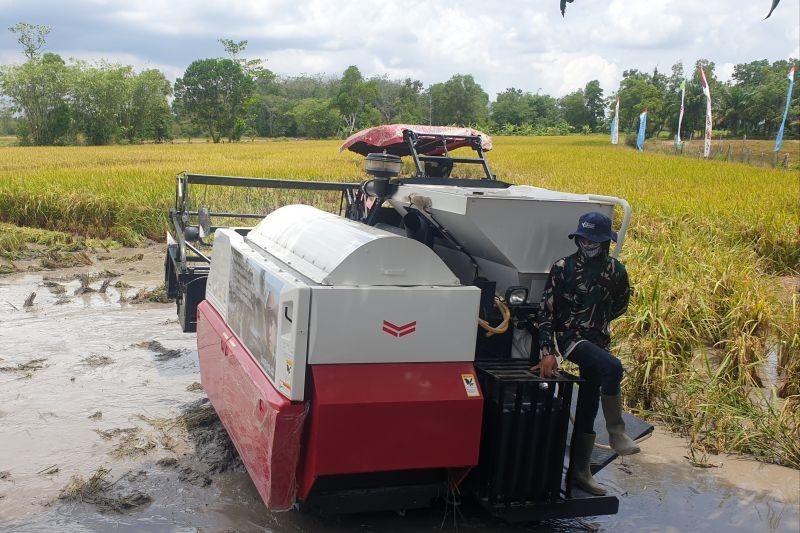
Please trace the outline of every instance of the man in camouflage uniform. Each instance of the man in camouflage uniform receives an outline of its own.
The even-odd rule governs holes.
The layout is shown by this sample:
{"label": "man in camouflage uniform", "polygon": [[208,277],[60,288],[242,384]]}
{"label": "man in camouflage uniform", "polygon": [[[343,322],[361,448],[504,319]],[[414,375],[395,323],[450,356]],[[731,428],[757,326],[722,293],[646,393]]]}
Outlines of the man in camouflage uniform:
{"label": "man in camouflage uniform", "polygon": [[539,371],[542,377],[553,377],[557,371],[556,347],[561,354],[579,367],[584,382],[580,383],[574,428],[575,434],[572,462],[573,481],[582,489],[597,495],[605,494],[606,490],[593,479],[590,470],[590,461],[595,438],[594,422],[601,400],[609,434],[610,446],[620,455],[629,455],[639,452],[639,447],[626,435],[621,409],[620,384],[623,374],[623,367],[619,360],[610,353],[610,322],[627,311],[630,289],[626,268],[617,260],[609,256],[610,243],[618,237],[611,229],[611,220],[601,213],[592,212],[581,216],[576,232],[568,236],[576,242],[578,249],[574,254],[558,260],[552,267],[542,295],[539,320],[540,363],[533,369]]}

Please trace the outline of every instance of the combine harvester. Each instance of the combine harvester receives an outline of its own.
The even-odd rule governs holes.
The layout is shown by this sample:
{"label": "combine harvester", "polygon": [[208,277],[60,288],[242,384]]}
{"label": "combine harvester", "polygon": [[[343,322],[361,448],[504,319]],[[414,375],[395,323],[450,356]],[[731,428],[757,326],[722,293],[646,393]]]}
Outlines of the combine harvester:
{"label": "combine harvester", "polygon": [[[185,174],[179,176],[165,271],[169,294],[176,299],[183,331],[197,331],[202,383],[268,509],[307,508],[337,513],[428,507],[438,498],[472,496],[492,514],[513,522],[617,513],[619,500],[613,496],[591,496],[569,485],[570,416],[580,379],[565,373],[556,379],[543,379],[529,371],[538,358],[536,319],[539,298],[552,262],[575,251],[568,237],[580,215],[593,210],[612,215],[616,204],[625,212],[614,253],[619,254],[631,215],[628,203],[619,198],[565,193],[498,181],[484,154],[491,149],[490,137],[473,129],[395,125],[371,128],[349,137],[341,147],[366,156],[365,167],[371,178],[361,183],[308,182]],[[335,194],[338,200],[325,205],[339,215],[307,205],[288,205],[259,213],[234,213],[192,203],[212,185],[230,191],[244,186],[257,197],[292,189],[303,195]],[[634,439],[650,433],[652,427],[628,415],[626,428]],[[603,468],[616,457],[607,447],[594,450],[593,471]],[[213,226],[211,220],[262,219],[252,228]],[[405,155],[413,162],[413,176],[400,177]],[[478,178],[450,177],[454,164],[470,173]],[[603,419],[597,418],[598,441],[607,442]],[[474,150],[470,158],[450,153],[461,146]]]}

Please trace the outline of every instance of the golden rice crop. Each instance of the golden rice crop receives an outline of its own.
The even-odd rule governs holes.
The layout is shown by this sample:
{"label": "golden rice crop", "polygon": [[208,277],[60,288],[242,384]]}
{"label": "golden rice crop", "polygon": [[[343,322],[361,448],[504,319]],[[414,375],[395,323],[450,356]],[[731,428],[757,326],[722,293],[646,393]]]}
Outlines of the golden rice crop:
{"label": "golden rice crop", "polygon": [[[796,278],[800,269],[800,177],[797,172],[648,153],[642,154],[625,147],[612,147],[601,137],[533,138],[499,137],[490,156],[491,169],[505,181],[571,191],[626,197],[635,211],[622,259],[628,264],[635,291],[628,313],[615,324],[616,347],[627,368],[625,388],[630,406],[641,413],[653,415],[689,437],[697,450],[747,452],[768,461],[800,467],[800,336],[798,294],[780,284],[781,278]],[[163,241],[168,209],[174,202],[175,175],[184,170],[201,173],[309,180],[359,181],[364,178],[361,156],[337,153],[338,141],[274,141],[236,144],[193,144],[52,148],[0,148],[0,221],[135,244],[142,236]],[[316,202],[322,199],[310,193],[264,193],[260,207],[266,209],[292,201]],[[793,143],[792,160],[800,161],[799,144]]]}

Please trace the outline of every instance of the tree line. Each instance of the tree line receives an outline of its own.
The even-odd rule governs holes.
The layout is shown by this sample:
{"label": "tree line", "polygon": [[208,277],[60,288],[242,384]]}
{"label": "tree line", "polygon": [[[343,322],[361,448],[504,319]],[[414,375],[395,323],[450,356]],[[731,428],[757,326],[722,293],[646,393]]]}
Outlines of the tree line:
{"label": "tree line", "polygon": [[[133,143],[147,141],[162,142],[175,137],[210,138],[214,142],[239,140],[245,137],[321,137],[344,136],[365,127],[394,122],[448,125],[472,125],[494,134],[557,135],[608,131],[615,100],[620,99],[620,130],[635,131],[639,113],[646,107],[649,113],[647,137],[675,133],[680,105],[680,81],[687,81],[683,132],[698,131],[704,126],[705,102],[699,80],[698,66],[703,66],[711,89],[715,127],[736,135],[773,137],[782,117],[790,61],[756,61],[735,65],[732,80],[723,83],[716,78],[714,63],[701,58],[687,72],[681,62],[674,64],[670,74],[625,70],[618,92],[606,96],[597,79],[587,83],[585,87],[559,98],[509,87],[492,100],[470,74],[457,74],[446,81],[425,87],[421,81],[410,78],[393,79],[383,76],[364,77],[357,66],[349,66],[340,76],[320,75],[281,76],[264,67],[263,60],[242,58],[248,41],[219,40],[228,57],[200,59],[192,62],[173,85],[158,69],[135,71],[133,67],[105,62],[65,61],[60,55],[43,51],[49,27],[20,23],[9,29],[16,35],[25,55],[25,63],[0,66],[0,134],[16,134],[22,144],[36,145]],[[799,84],[795,87],[788,136],[798,136]]]}

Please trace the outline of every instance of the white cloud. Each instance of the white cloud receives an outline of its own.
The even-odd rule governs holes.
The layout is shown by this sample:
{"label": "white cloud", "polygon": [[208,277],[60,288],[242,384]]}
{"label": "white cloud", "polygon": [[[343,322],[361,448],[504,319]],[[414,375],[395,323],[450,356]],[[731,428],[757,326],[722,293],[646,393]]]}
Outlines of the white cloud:
{"label": "white cloud", "polygon": [[[391,65],[387,65],[379,58],[375,57],[372,61],[372,72],[378,75],[384,75],[392,79],[401,79],[410,78],[417,79],[421,76],[422,72],[417,69],[397,67]],[[392,58],[389,63],[398,62],[399,58]]]}
{"label": "white cloud", "polygon": [[[156,69],[161,71],[168,79],[172,80],[183,75],[186,68],[173,65],[159,63],[155,63],[148,59],[133,54],[121,53],[103,54],[102,60],[115,64],[126,65],[132,66],[136,72],[149,69]],[[90,51],[79,50],[75,51],[66,51],[62,53],[62,56],[69,59],[74,59],[94,63],[99,60],[98,56]]]}
{"label": "white cloud", "polygon": [[725,63],[716,67],[716,78],[722,81],[727,81],[731,80],[734,72],[734,63]]}
{"label": "white cloud", "polygon": [[621,70],[617,65],[608,61],[602,57],[594,54],[588,56],[575,58],[568,61],[563,68],[563,82],[559,89],[559,93],[567,93],[583,87],[591,80],[598,80],[603,88],[608,91],[616,89],[615,86],[621,75]]}
{"label": "white cloud", "polygon": [[294,49],[282,50],[276,53],[270,54],[266,66],[274,72],[291,75],[322,73],[331,73],[336,71],[335,63],[328,54],[314,53],[310,53],[306,51]]}
{"label": "white cloud", "polygon": [[606,23],[599,25],[594,31],[592,35],[602,43],[648,48],[665,46],[673,42],[681,31],[683,23],[682,18],[674,10],[676,1],[670,0],[651,1],[631,0],[612,0],[606,11]]}

